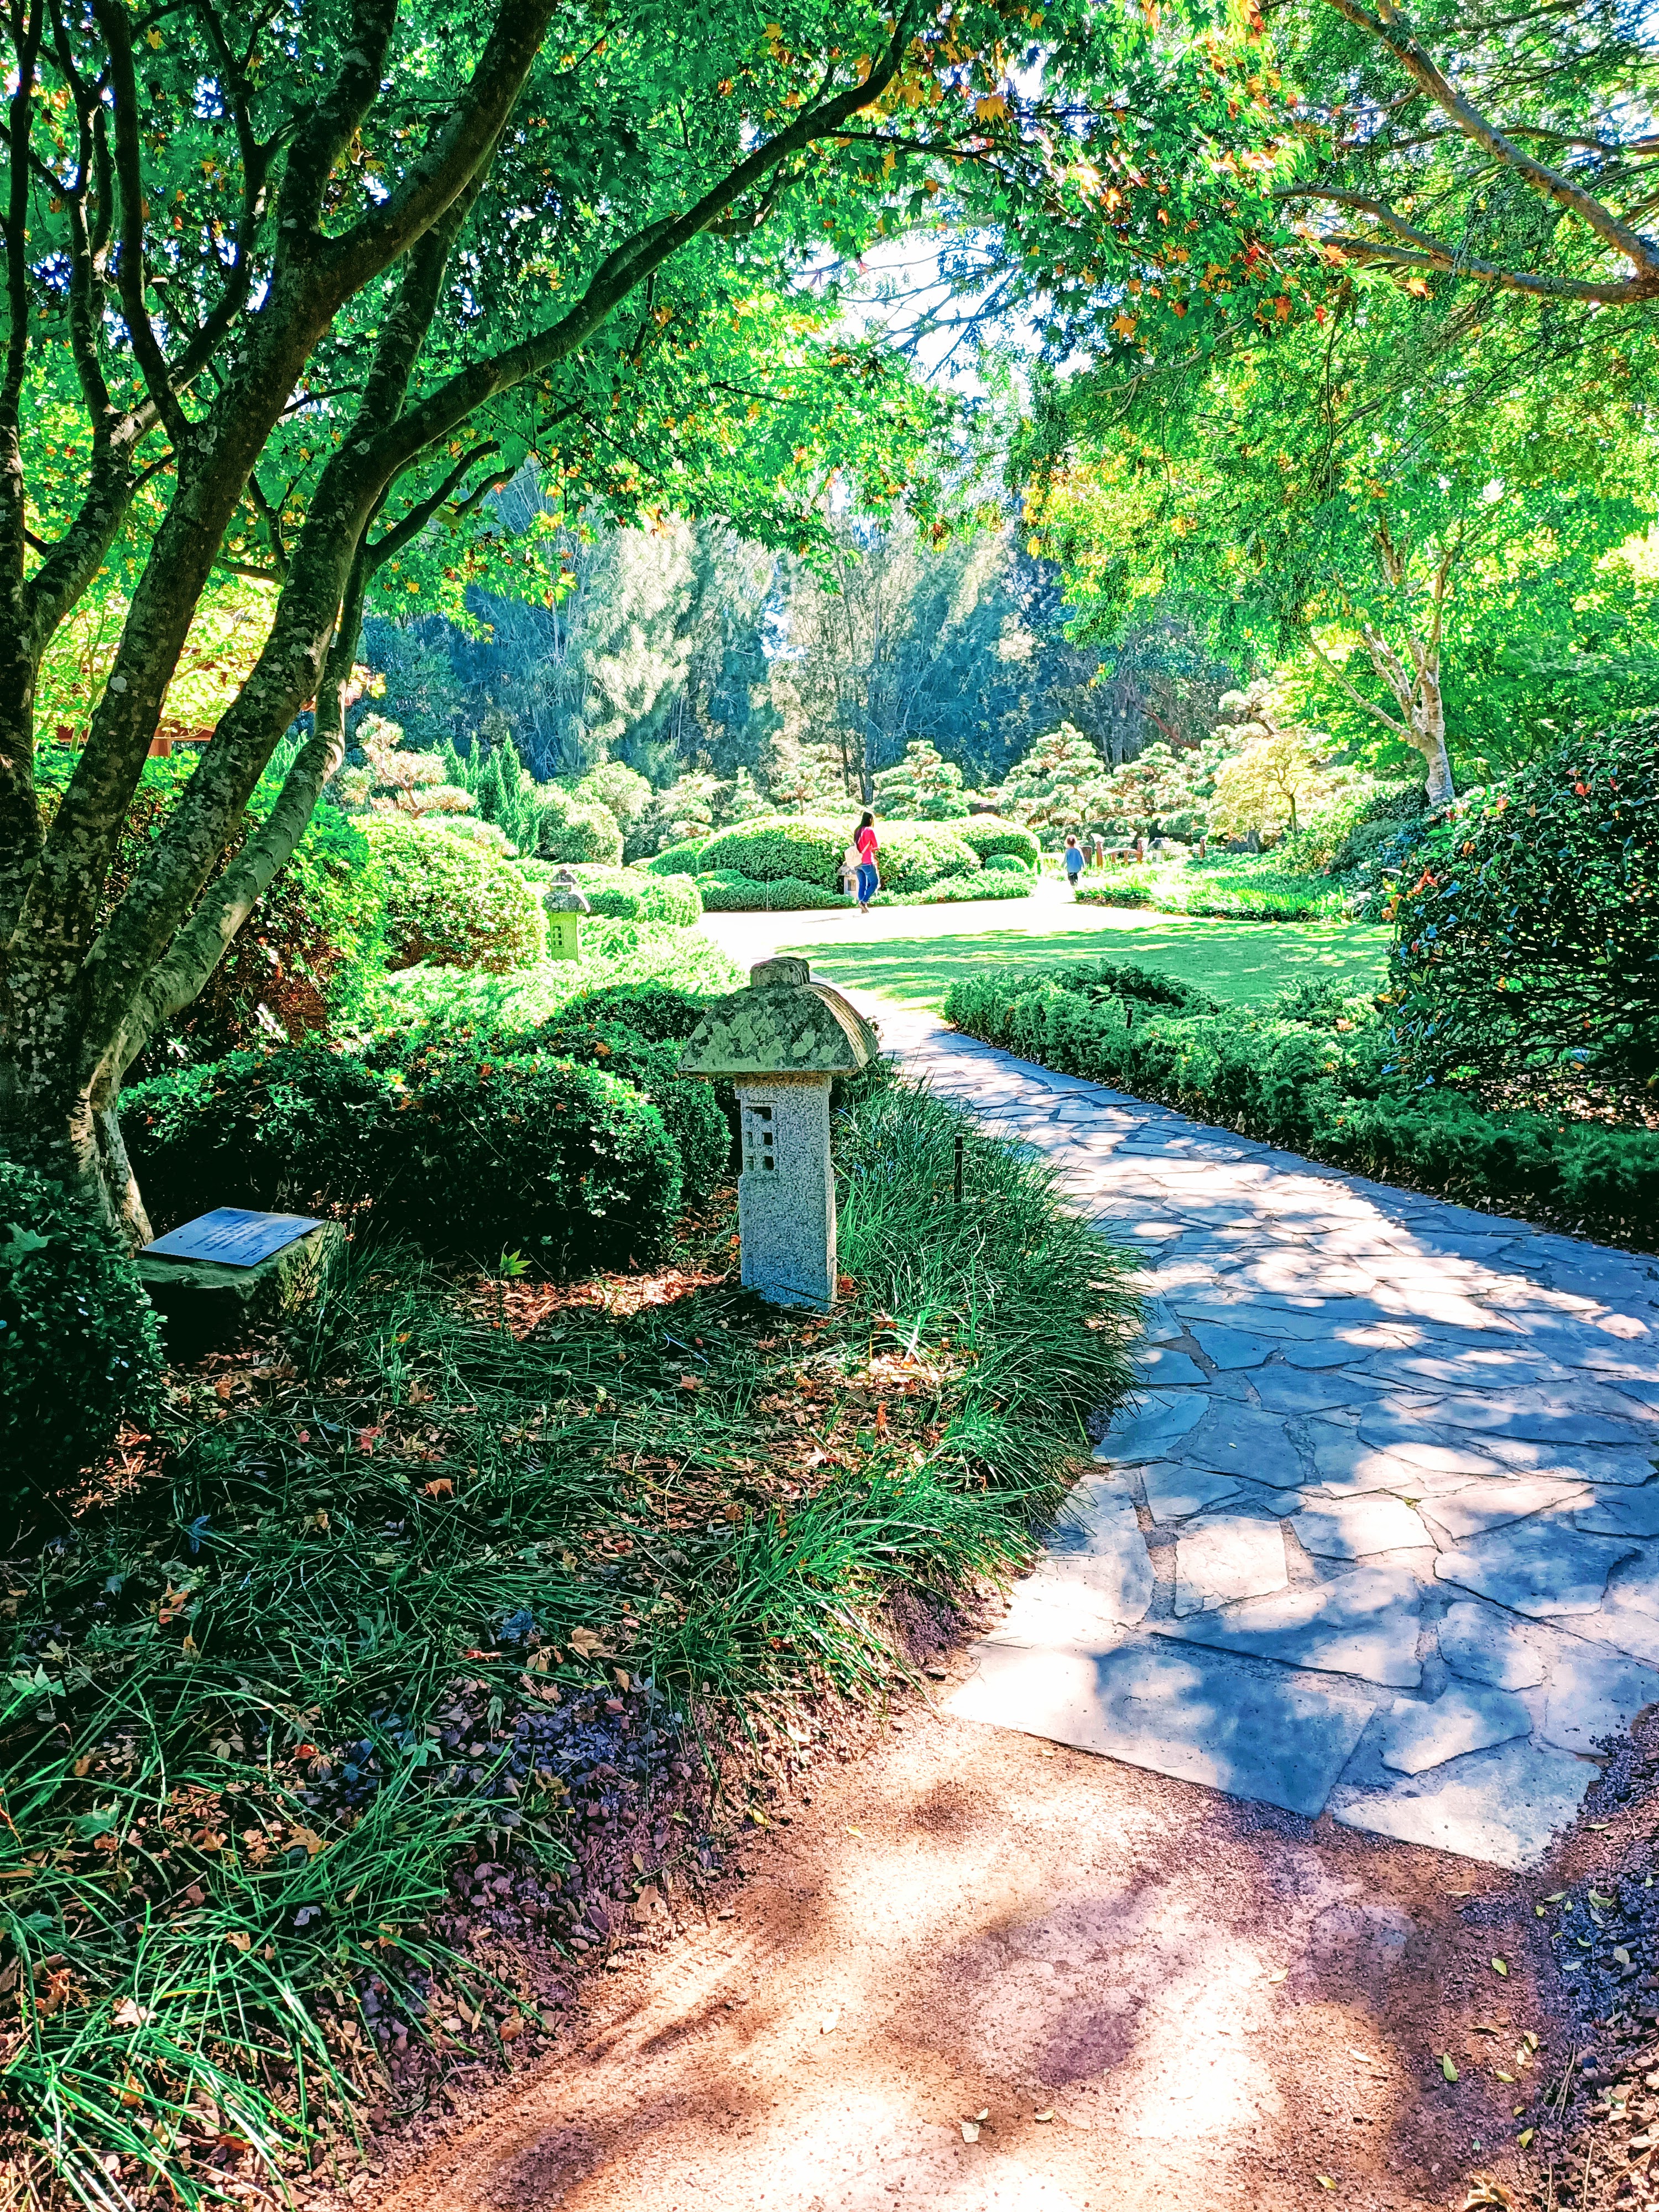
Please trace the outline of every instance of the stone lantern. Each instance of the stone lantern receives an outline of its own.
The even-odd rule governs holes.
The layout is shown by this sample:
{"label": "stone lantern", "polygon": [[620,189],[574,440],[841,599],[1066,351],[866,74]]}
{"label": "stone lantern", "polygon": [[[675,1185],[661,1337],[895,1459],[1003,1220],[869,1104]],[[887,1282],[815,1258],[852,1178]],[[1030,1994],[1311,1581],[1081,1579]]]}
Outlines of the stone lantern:
{"label": "stone lantern", "polygon": [[549,958],[577,960],[580,957],[580,917],[591,912],[590,902],[580,891],[574,874],[567,867],[558,872],[544,902],[549,921]]}
{"label": "stone lantern", "polygon": [[752,967],[750,986],[716,1003],[687,1041],[680,1062],[682,1073],[734,1083],[741,1112],[742,1164],[738,1184],[742,1282],[774,1304],[828,1309],[834,1303],[837,1273],[836,1197],[830,1149],[830,1097],[832,1078],[857,1073],[878,1054],[874,1030],[837,991],[811,980],[806,960],[776,957]]}

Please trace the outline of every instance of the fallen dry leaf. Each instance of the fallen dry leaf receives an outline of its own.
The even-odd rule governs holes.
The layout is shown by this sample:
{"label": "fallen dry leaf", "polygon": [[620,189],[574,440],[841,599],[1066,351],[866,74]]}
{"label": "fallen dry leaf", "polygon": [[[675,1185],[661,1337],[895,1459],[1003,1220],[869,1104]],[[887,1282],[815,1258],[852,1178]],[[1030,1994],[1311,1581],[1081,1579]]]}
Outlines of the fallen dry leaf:
{"label": "fallen dry leaf", "polygon": [[582,1659],[587,1659],[601,1652],[603,1646],[603,1638],[599,1633],[586,1627],[579,1627],[571,1632],[568,1639],[571,1649]]}
{"label": "fallen dry leaf", "polygon": [[454,1492],[453,1481],[450,1479],[446,1478],[431,1480],[422,1486],[425,1494],[435,1499],[453,1498]]}

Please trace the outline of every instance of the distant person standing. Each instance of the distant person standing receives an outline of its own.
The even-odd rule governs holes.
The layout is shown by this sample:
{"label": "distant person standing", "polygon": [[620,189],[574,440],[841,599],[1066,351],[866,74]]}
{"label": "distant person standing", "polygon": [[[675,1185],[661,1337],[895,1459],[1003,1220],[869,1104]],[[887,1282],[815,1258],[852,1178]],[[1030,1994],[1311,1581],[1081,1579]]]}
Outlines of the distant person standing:
{"label": "distant person standing", "polygon": [[1079,886],[1085,863],[1085,856],[1075,833],[1068,833],[1065,840],[1064,866],[1068,882],[1075,893]]}
{"label": "distant person standing", "polygon": [[857,874],[857,896],[860,912],[866,913],[880,883],[877,859],[879,843],[872,812],[863,813],[854,842],[860,863]]}

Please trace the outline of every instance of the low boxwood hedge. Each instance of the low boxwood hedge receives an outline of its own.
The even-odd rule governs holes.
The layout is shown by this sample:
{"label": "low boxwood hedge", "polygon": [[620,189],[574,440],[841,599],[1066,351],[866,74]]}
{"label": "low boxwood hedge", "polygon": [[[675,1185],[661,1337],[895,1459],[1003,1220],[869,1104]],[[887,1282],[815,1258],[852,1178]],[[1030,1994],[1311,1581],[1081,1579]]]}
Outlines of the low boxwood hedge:
{"label": "low boxwood hedge", "polygon": [[1407,1090],[1391,1064],[1392,1033],[1364,1004],[1291,991],[1267,1012],[1225,1011],[1174,978],[1097,962],[1031,975],[1005,969],[954,982],[945,998],[945,1015],[957,1028],[1045,1066],[1088,1077],[1340,1165],[1452,1194],[1553,1208],[1618,1238],[1649,1242],[1659,1208],[1659,1132],[1611,1129],[1536,1113],[1491,1111],[1459,1092]]}
{"label": "low boxwood hedge", "polygon": [[143,1413],[159,1379],[161,1360],[155,1317],[132,1261],[81,1199],[29,1167],[0,1158],[0,1536],[9,1546],[21,1514],[58,1493],[113,1443],[125,1414]]}
{"label": "low boxwood hedge", "polygon": [[857,816],[850,813],[846,819],[826,817],[763,817],[716,833],[703,847],[696,868],[697,877],[734,875],[752,883],[795,882],[834,892],[843,856],[852,839]]}
{"label": "low boxwood hedge", "polygon": [[1012,873],[989,869],[973,875],[945,877],[915,892],[896,895],[882,894],[876,903],[927,905],[942,903],[1017,899],[1030,896],[1036,881],[1015,862]]}
{"label": "low boxwood hedge", "polygon": [[658,1109],[679,1157],[683,1198],[688,1201],[706,1200],[721,1179],[728,1162],[732,1135],[714,1086],[706,1079],[679,1075],[680,1044],[647,1039],[623,1018],[596,1019],[572,1008],[526,1041],[556,1058],[596,1067],[628,1083]]}
{"label": "low boxwood hedge", "polygon": [[799,878],[784,878],[760,881],[734,872],[698,876],[696,882],[704,910],[710,913],[758,911],[778,912],[843,907],[849,902],[844,894]]}

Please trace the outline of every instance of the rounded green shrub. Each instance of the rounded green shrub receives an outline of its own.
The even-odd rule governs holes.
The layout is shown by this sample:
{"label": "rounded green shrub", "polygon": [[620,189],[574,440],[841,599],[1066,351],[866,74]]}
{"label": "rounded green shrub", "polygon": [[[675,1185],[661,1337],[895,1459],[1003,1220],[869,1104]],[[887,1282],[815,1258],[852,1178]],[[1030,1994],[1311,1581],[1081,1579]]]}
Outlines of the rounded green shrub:
{"label": "rounded green shrub", "polygon": [[361,825],[385,884],[386,966],[393,970],[424,964],[502,973],[529,965],[546,953],[546,919],[535,888],[504,856],[485,846],[442,830],[378,816]]}
{"label": "rounded green shrub", "polygon": [[641,983],[611,986],[589,991],[568,1002],[556,1018],[594,1024],[620,1024],[648,1041],[682,1042],[690,1037],[713,1004],[713,999],[665,984]]}
{"label": "rounded green shrub", "polygon": [[1034,881],[1017,863],[1014,874],[987,870],[973,875],[951,875],[937,879],[920,890],[904,896],[899,902],[921,905],[1023,898],[1030,895]]}
{"label": "rounded green shrub", "polygon": [[1010,856],[1033,871],[1039,866],[1042,855],[1041,841],[1028,829],[995,816],[978,815],[952,822],[952,833],[975,851],[982,865],[989,866],[994,856]]}
{"label": "rounded green shrub", "polygon": [[705,912],[776,912],[842,908],[848,903],[845,895],[798,878],[753,879],[734,872],[699,876],[697,886]]}
{"label": "rounded green shrub", "polygon": [[377,1197],[391,1170],[386,1154],[386,1133],[404,1097],[397,1075],[353,1055],[301,1045],[239,1050],[223,1059],[150,1078],[125,1091],[120,1109],[124,1140],[153,1222],[172,1224],[204,1209],[224,1206],[307,1212],[320,1205],[352,1206]]}
{"label": "rounded green shrub", "polygon": [[510,1249],[559,1272],[622,1266],[656,1252],[678,1214],[681,1193],[681,1160],[659,1111],[626,1081],[534,1051],[497,1055],[473,1052],[428,1056],[409,1068],[407,1103],[397,1121],[398,1171],[376,1212],[386,1226],[414,1236],[426,1249],[490,1259]]}
{"label": "rounded green shrub", "polygon": [[20,1164],[0,1160],[0,1503],[9,1523],[31,1500],[55,1496],[115,1440],[124,1414],[142,1412],[159,1377],[162,1364],[155,1318],[134,1263],[85,1203],[61,1185]]}
{"label": "rounded green shrub", "polygon": [[756,883],[790,880],[835,891],[843,855],[852,840],[857,813],[850,811],[845,821],[829,817],[763,817],[717,833],[705,843],[697,867],[698,876],[732,874]]}
{"label": "rounded green shrub", "polygon": [[1031,872],[1031,866],[1018,854],[1006,852],[994,852],[982,858],[982,866],[987,872],[1028,874]]}
{"label": "rounded green shrub", "polygon": [[711,1193],[725,1172],[730,1153],[731,1133],[713,1086],[708,1081],[679,1074],[680,1045],[649,1040],[620,1019],[596,1020],[573,1007],[526,1040],[556,1058],[599,1068],[629,1083],[657,1108],[680,1158],[683,1199],[700,1201]]}
{"label": "rounded green shrub", "polygon": [[669,847],[652,858],[633,864],[643,871],[654,875],[695,874],[708,840],[705,838],[686,840]]}
{"label": "rounded green shrub", "polygon": [[612,920],[653,921],[688,927],[700,919],[703,909],[695,883],[688,873],[650,872],[639,868],[603,866],[591,863],[572,866],[579,890],[587,897],[593,913]]}
{"label": "rounded green shrub", "polygon": [[883,889],[902,896],[921,891],[942,878],[975,876],[981,867],[978,854],[957,834],[958,823],[895,822],[885,823],[878,820],[878,864]]}
{"label": "rounded green shrub", "polygon": [[537,810],[535,854],[538,858],[560,863],[592,862],[614,866],[621,864],[624,835],[611,809],[596,799],[580,796],[560,782],[536,786],[534,795]]}

